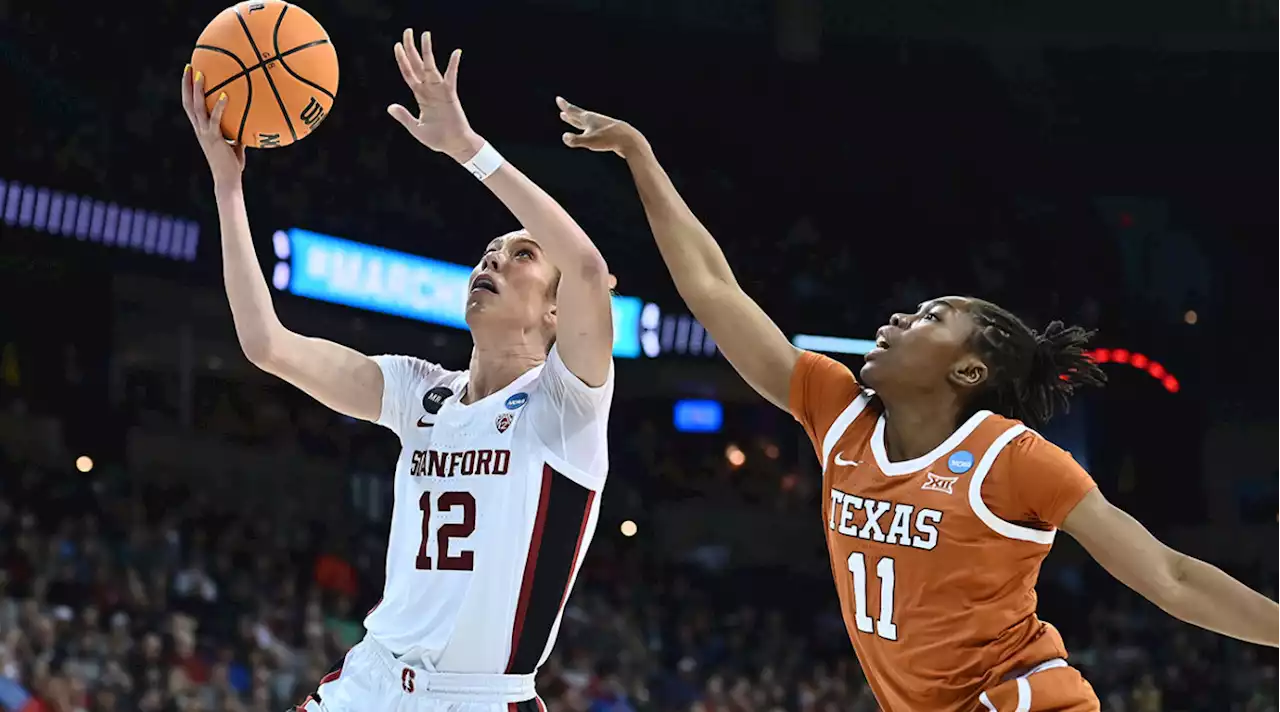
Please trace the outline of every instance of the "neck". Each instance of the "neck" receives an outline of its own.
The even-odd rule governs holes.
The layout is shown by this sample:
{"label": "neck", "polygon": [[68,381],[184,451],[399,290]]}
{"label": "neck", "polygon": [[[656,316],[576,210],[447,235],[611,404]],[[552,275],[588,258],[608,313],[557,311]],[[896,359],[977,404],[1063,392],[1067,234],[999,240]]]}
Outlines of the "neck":
{"label": "neck", "polygon": [[890,460],[896,462],[910,460],[927,454],[946,440],[956,430],[963,405],[950,393],[921,393],[907,397],[894,399],[891,403],[881,395],[885,410],[885,448]]}
{"label": "neck", "polygon": [[526,372],[544,362],[546,358],[546,350],[541,335],[533,333],[502,334],[489,337],[473,331],[475,341],[469,365],[469,379],[463,403],[469,404],[484,398],[506,387]]}

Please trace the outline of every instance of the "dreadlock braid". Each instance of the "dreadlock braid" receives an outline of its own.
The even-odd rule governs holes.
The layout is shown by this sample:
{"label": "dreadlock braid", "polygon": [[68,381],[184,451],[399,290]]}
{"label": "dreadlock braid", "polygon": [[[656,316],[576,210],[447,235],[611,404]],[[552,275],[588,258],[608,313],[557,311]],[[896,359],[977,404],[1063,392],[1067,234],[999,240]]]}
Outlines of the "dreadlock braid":
{"label": "dreadlock braid", "polygon": [[972,315],[978,325],[970,344],[989,369],[989,376],[971,404],[974,410],[985,409],[1022,421],[1032,428],[1042,427],[1058,412],[1068,412],[1070,395],[1080,386],[1102,386],[1106,380],[1105,374],[1084,352],[1088,342],[1096,332],[1077,326],[1066,327],[1061,321],[1052,321],[1041,334],[1028,327],[1017,317],[1003,308],[981,300],[973,300]]}

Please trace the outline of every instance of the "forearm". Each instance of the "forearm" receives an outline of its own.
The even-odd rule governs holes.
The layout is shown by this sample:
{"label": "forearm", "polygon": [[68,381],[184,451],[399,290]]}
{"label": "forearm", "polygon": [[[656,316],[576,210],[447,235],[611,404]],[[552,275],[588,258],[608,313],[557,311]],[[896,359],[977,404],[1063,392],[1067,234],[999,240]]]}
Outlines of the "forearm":
{"label": "forearm", "polygon": [[1280,610],[1275,602],[1249,588],[1214,566],[1186,555],[1179,555],[1175,568],[1176,583],[1167,597],[1156,602],[1170,614],[1184,621],[1224,635],[1262,645],[1277,647],[1280,633]]}
{"label": "forearm", "polygon": [[649,147],[645,146],[628,154],[627,161],[658,248],[682,297],[687,301],[695,301],[706,295],[708,285],[714,282],[736,285],[736,280],[721,248],[687,205]]}
{"label": "forearm", "polygon": [[266,357],[272,337],[281,326],[273,306],[268,286],[255,253],[241,184],[238,180],[232,183],[214,185],[220,224],[224,282],[238,338],[245,353],[253,362]]}
{"label": "forearm", "polygon": [[[504,205],[523,227],[536,238],[547,257],[563,274],[578,275],[585,272],[594,279],[607,280],[607,269],[602,255],[586,233],[557,201],[513,165],[510,161],[506,161],[482,182]],[[469,140],[466,150],[451,154],[461,164],[475,156],[485,142],[478,135]]]}

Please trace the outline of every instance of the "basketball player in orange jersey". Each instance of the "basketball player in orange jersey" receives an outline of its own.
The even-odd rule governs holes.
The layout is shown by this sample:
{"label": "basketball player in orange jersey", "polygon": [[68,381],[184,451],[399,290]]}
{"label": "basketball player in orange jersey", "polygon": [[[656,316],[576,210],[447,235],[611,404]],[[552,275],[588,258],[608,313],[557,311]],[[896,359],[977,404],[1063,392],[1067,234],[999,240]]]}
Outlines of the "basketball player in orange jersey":
{"label": "basketball player in orange jersey", "polygon": [[743,378],[770,402],[792,413],[807,431],[823,467],[822,519],[846,627],[879,704],[886,712],[1006,712],[1099,710],[1099,702],[1088,683],[1066,661],[1067,653],[1056,629],[1036,617],[1035,582],[1059,527],[1073,536],[1112,575],[1177,618],[1238,639],[1275,647],[1280,623],[1277,605],[1209,565],[1165,547],[1136,521],[1106,501],[1089,476],[1070,456],[1029,429],[1045,423],[1079,385],[1100,386],[1103,373],[1081,353],[1090,333],[1054,321],[1040,334],[1000,307],[978,299],[952,296],[928,300],[910,313],[894,314],[880,330],[858,378],[839,362],[795,348],[738,284],[715,240],[683,202],[643,136],[628,124],[561,103],[561,118],[584,133],[563,136],[567,145],[617,153],[628,162],[660,251],[684,300]]}

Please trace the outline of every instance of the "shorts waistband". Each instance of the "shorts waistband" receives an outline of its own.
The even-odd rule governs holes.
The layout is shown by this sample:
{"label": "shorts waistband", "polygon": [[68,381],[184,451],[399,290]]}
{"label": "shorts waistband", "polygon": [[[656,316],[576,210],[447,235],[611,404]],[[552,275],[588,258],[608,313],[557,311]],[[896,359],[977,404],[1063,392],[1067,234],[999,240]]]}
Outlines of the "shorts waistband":
{"label": "shorts waistband", "polygon": [[1053,658],[1032,667],[1013,671],[1003,677],[1001,682],[1006,682],[1013,679],[1022,678],[1047,670],[1067,666],[1066,660],[1061,658]]}
{"label": "shorts waistband", "polygon": [[483,701],[508,703],[525,701],[535,698],[535,674],[522,675],[478,673],[450,673],[427,670],[421,666],[397,659],[388,648],[367,636],[363,643],[408,690],[408,681],[412,680],[412,691],[418,693],[429,693],[437,697],[479,702]]}

